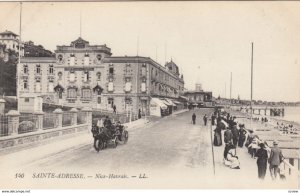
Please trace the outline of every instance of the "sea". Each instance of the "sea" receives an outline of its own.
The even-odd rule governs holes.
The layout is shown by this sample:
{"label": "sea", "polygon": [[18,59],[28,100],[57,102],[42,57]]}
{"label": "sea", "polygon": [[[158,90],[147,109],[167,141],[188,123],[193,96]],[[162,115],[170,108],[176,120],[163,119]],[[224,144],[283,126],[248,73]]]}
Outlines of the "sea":
{"label": "sea", "polygon": [[299,124],[300,124],[300,106],[294,107],[293,107],[287,106],[289,107],[284,107],[285,111],[285,115],[282,117],[277,117],[277,118],[288,121],[293,121]]}

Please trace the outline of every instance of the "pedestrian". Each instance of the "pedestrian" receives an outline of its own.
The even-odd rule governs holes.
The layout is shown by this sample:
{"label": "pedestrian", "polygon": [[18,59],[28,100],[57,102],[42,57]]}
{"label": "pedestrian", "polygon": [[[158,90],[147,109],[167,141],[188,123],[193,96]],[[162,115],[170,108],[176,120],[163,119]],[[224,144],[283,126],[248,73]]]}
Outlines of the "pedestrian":
{"label": "pedestrian", "polygon": [[247,132],[244,127],[244,124],[239,124],[240,129],[239,130],[239,136],[238,145],[239,147],[243,147],[246,137]]}
{"label": "pedestrian", "polygon": [[216,117],[214,114],[212,114],[211,119],[211,125],[215,125],[215,121]]}
{"label": "pedestrian", "polygon": [[268,153],[266,149],[265,150],[265,146],[264,143],[260,143],[260,145],[259,143],[260,149],[258,149],[255,155],[255,157],[257,157],[258,175],[259,179],[262,179],[262,181],[265,177],[267,167],[268,157]]}
{"label": "pedestrian", "polygon": [[235,122],[233,122],[233,125],[231,131],[232,131],[233,139],[232,137],[233,143],[233,144],[236,148],[238,142],[239,136],[239,132],[237,128],[237,123]]}
{"label": "pedestrian", "polygon": [[203,118],[204,124],[206,127],[207,123],[207,115],[205,114]]}
{"label": "pedestrian", "polygon": [[195,126],[196,121],[196,117],[195,113],[193,113],[192,118],[192,122]]}
{"label": "pedestrian", "polygon": [[270,156],[268,161],[270,165],[269,167],[271,175],[271,176],[273,180],[277,178],[278,169],[280,164],[283,160],[284,159],[282,153],[281,149],[278,146],[278,142],[276,141],[273,142],[273,148],[272,146]]}
{"label": "pedestrian", "polygon": [[225,146],[223,155],[225,160],[227,159],[227,154],[230,148],[230,146],[232,143],[233,133],[232,135],[231,129],[230,131],[228,127],[226,127],[226,129],[224,133],[224,140]]}
{"label": "pedestrian", "polygon": [[116,115],[116,105],[113,105],[113,111]]}
{"label": "pedestrian", "polygon": [[222,140],[221,129],[222,131],[221,127],[217,126],[215,130],[214,131],[214,146],[221,146],[222,144]]}
{"label": "pedestrian", "polygon": [[138,114],[138,119],[141,119],[141,109],[139,109]]}

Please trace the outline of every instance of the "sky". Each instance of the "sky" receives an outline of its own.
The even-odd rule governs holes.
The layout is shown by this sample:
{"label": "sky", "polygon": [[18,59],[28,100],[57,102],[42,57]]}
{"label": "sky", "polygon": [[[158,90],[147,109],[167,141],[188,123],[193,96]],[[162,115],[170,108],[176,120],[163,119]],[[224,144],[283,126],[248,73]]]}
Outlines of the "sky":
{"label": "sky", "polygon": [[[42,45],[47,49],[54,51],[57,45],[68,45],[80,36],[80,14],[81,16],[81,37],[93,44],[105,44],[112,49],[113,56],[143,56],[150,57],[163,65],[166,61],[172,59],[179,67],[180,72],[184,75],[185,87],[190,90],[195,89],[195,83],[200,82],[204,90],[213,92],[213,96],[230,97],[230,76],[232,72],[232,98],[250,99],[251,41],[254,45],[253,61],[254,65],[253,84],[253,99],[258,100],[300,102],[300,2],[295,1],[283,2],[274,1],[262,2],[224,2],[218,1],[206,2],[93,2],[85,3],[66,2],[62,3],[56,2],[23,3],[22,22],[22,41],[32,40],[36,44]],[[9,30],[19,34],[19,3],[0,2],[0,31]]]}

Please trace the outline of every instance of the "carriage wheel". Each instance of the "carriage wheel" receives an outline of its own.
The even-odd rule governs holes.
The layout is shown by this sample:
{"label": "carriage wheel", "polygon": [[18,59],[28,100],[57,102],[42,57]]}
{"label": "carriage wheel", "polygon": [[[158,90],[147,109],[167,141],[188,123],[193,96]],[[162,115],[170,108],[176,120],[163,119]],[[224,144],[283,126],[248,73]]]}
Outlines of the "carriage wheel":
{"label": "carriage wheel", "polygon": [[103,140],[99,139],[98,146],[98,151],[102,150],[103,148],[104,150],[104,144]]}

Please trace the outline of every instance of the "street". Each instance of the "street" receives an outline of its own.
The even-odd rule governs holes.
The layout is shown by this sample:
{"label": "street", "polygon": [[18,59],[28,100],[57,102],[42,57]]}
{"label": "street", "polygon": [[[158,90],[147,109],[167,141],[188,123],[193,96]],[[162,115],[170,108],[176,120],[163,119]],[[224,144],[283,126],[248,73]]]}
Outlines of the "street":
{"label": "street", "polygon": [[[16,152],[11,154],[3,155],[1,166],[5,173],[10,166],[13,170],[8,171],[21,171],[30,176],[43,172],[64,172],[81,173],[94,178],[96,174],[114,174],[119,175],[125,173],[132,176],[143,174],[149,179],[156,180],[158,176],[162,179],[169,179],[174,177],[177,180],[187,180],[187,176],[207,177],[213,175],[213,169],[211,149],[211,138],[209,130],[210,126],[203,126],[203,122],[202,118],[204,113],[208,114],[212,113],[210,109],[202,109],[169,116],[161,119],[154,119],[146,125],[129,131],[129,140],[127,144],[120,144],[116,149],[112,148],[105,149],[97,153],[92,146],[92,137],[90,133],[75,137],[71,139],[66,139]],[[194,111],[197,116],[196,126],[191,124],[191,116]],[[189,183],[193,183],[192,179]]]}

